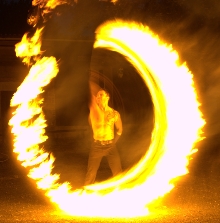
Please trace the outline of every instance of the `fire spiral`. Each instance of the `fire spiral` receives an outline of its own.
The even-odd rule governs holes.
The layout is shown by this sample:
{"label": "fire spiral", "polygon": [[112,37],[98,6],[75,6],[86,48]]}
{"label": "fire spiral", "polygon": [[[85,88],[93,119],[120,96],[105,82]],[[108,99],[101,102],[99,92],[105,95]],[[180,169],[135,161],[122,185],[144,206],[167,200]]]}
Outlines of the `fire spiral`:
{"label": "fire spiral", "polygon": [[47,153],[41,144],[47,140],[45,129],[46,121],[42,110],[43,102],[42,94],[44,87],[59,73],[57,62],[54,57],[43,57],[40,48],[41,33],[43,29],[37,31],[32,38],[24,36],[21,42],[16,47],[16,54],[23,58],[25,62],[33,64],[29,73],[12,98],[11,105],[16,108],[12,118],[9,123],[12,127],[12,132],[14,136],[14,151],[24,167],[28,168],[29,172],[28,176],[35,180],[38,188],[44,190],[46,195],[64,211],[75,216],[82,216],[129,217],[147,215],[148,211],[147,206],[156,199],[171,191],[174,186],[172,180],[187,173],[190,154],[196,151],[194,147],[195,143],[202,139],[202,128],[205,122],[199,109],[199,104],[193,80],[193,76],[185,64],[178,64],[178,54],[169,46],[161,41],[148,27],[132,22],[128,22],[120,20],[103,24],[96,30],[96,41],[93,48],[100,47],[115,51],[125,56],[136,69],[149,89],[154,107],[154,128],[152,134],[150,148],[140,162],[126,173],[105,182],[88,186],[84,189],[72,190],[70,183],[58,183],[59,175],[52,174],[54,158],[52,154]]}

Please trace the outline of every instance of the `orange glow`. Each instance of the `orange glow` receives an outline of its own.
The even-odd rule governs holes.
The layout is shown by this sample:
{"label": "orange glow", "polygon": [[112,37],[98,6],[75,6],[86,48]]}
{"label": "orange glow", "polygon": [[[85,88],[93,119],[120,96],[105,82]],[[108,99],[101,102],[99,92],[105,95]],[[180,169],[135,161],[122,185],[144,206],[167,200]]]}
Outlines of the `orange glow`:
{"label": "orange glow", "polygon": [[25,34],[22,38],[21,42],[16,44],[15,46],[16,56],[19,57],[23,58],[23,62],[28,65],[30,65],[32,64],[31,59],[34,56],[36,61],[38,55],[39,56],[41,53],[41,49],[40,51],[41,45],[41,37],[43,29],[42,27],[41,29],[37,29],[33,37],[32,38],[28,38],[28,34]]}
{"label": "orange glow", "polygon": [[55,8],[59,5],[65,4],[69,1],[63,0],[58,0],[60,1],[54,0],[49,0],[48,2],[47,0],[46,7],[47,8],[54,9]]}
{"label": "orange glow", "polygon": [[[121,21],[104,23],[97,30],[95,48],[100,47],[119,52],[129,60],[137,70],[150,91],[154,108],[154,126],[150,148],[140,162],[126,173],[104,182],[88,186],[84,189],[73,190],[68,182],[61,184],[57,183],[59,179],[58,174],[52,174],[54,159],[53,155],[46,152],[41,145],[47,138],[45,134],[46,121],[42,111],[43,100],[40,96],[45,86],[57,75],[58,69],[55,58],[41,58],[32,66],[28,75],[11,100],[11,106],[18,106],[10,122],[14,136],[14,152],[18,154],[18,158],[24,167],[29,167],[29,177],[35,180],[39,189],[43,189],[52,202],[56,203],[58,207],[71,215],[86,216],[121,217],[130,217],[146,215],[149,213],[147,206],[170,191],[175,186],[171,183],[175,178],[189,173],[187,168],[190,155],[196,151],[194,147],[195,143],[201,140],[202,128],[205,122],[199,109],[199,104],[193,82],[193,76],[185,64],[178,65],[178,53],[161,41],[158,36],[152,33],[149,28],[138,24]],[[20,43],[22,51],[26,52],[25,48],[30,46],[26,43]],[[26,37],[21,41],[34,42]],[[36,55],[35,51],[31,51],[31,56]],[[25,53],[26,57],[30,57],[29,53]],[[23,55],[19,51],[16,55]]]}
{"label": "orange glow", "polygon": [[[65,4],[69,4],[72,2],[68,0],[33,0],[32,3],[33,6],[40,6],[38,7],[42,8],[42,15],[49,13],[58,6],[61,5]],[[74,3],[76,3],[79,1],[77,0],[73,0]]]}
{"label": "orange glow", "polygon": [[118,0],[111,0],[111,2],[115,4],[116,2],[117,4]]}

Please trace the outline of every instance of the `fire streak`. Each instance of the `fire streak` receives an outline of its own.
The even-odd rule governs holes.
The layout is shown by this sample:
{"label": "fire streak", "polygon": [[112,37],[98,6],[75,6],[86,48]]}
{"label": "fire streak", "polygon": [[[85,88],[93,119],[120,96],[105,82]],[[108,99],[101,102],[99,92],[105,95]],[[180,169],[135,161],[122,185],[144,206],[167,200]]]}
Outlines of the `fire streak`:
{"label": "fire streak", "polygon": [[[42,110],[43,100],[40,96],[44,88],[58,73],[58,66],[55,58],[38,58],[37,62],[32,66],[28,75],[11,100],[11,106],[16,106],[17,108],[10,122],[14,136],[14,150],[23,166],[29,168],[29,177],[35,180],[39,189],[43,189],[52,202],[57,204],[59,208],[72,215],[84,216],[129,217],[147,215],[148,211],[147,206],[156,199],[171,191],[174,186],[171,181],[177,177],[189,173],[187,168],[189,157],[195,151],[194,146],[201,138],[201,129],[205,123],[200,112],[192,75],[185,64],[178,65],[178,53],[164,43],[147,27],[131,22],[118,21],[105,23],[97,29],[95,48],[100,47],[116,51],[123,55],[130,61],[140,74],[150,91],[154,108],[154,126],[150,148],[141,161],[128,172],[108,181],[88,186],[84,189],[72,191],[71,186],[68,182],[62,184],[58,183],[59,175],[52,173],[54,159],[53,155],[45,152],[41,144],[46,141],[47,137],[45,133],[46,122]],[[25,58],[35,57],[40,51],[38,46],[38,53],[32,50],[39,41],[33,41],[25,37],[16,49],[30,52],[25,54]],[[16,55],[23,55],[19,51]],[[41,35],[37,34],[39,40]]]}

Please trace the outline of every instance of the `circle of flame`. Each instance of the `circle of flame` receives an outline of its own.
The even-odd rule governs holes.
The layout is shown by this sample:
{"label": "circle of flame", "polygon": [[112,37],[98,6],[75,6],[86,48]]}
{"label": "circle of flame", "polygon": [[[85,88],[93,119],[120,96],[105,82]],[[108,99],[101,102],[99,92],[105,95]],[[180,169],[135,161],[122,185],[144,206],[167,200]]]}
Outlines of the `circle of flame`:
{"label": "circle of flame", "polygon": [[64,211],[74,216],[98,216],[119,217],[124,216],[129,217],[145,215],[148,213],[147,205],[170,191],[174,186],[171,182],[179,176],[187,174],[190,155],[195,151],[194,144],[201,139],[201,129],[205,123],[200,112],[192,74],[185,64],[178,64],[178,53],[161,41],[148,27],[132,22],[119,21],[104,23],[96,30],[96,40],[94,47],[100,47],[115,51],[125,56],[136,69],[149,89],[154,107],[154,128],[152,132],[151,144],[147,152],[137,165],[132,168],[127,172],[107,181],[87,186],[82,189],[71,190],[71,185],[67,182],[62,184],[58,183],[59,175],[52,174],[54,157],[39,146],[48,138],[45,134],[46,121],[42,111],[42,100],[37,98],[43,91],[43,89],[58,72],[57,62],[54,57],[40,59],[32,66],[28,75],[18,89],[11,101],[11,106],[18,106],[10,122],[14,136],[14,152],[18,154],[18,158],[24,166],[29,168],[29,177],[35,180],[39,189],[45,190],[45,194]]}

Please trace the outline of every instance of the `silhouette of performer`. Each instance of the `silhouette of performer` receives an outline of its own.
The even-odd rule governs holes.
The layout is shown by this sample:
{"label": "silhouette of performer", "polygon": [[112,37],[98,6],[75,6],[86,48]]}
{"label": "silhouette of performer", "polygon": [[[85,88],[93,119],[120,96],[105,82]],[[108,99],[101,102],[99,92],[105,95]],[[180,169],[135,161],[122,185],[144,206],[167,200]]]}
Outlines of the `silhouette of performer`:
{"label": "silhouette of performer", "polygon": [[[121,118],[119,112],[108,106],[108,104],[110,97],[109,93],[105,90],[99,90],[96,97],[92,95],[92,99],[89,107],[90,111],[89,118],[89,123],[92,129],[93,133],[93,140],[89,155],[87,171],[85,180],[84,185],[94,184],[96,176],[101,161],[104,156],[106,156],[109,165],[113,175],[114,176],[118,174],[122,171],[120,158],[118,151],[116,147],[116,143],[121,135],[122,133],[122,123]],[[116,132],[114,131],[116,128]]]}

